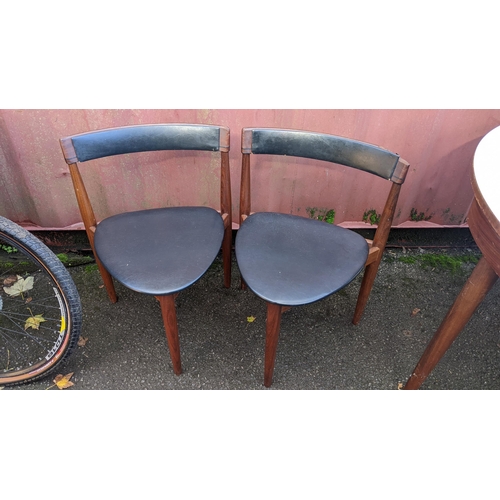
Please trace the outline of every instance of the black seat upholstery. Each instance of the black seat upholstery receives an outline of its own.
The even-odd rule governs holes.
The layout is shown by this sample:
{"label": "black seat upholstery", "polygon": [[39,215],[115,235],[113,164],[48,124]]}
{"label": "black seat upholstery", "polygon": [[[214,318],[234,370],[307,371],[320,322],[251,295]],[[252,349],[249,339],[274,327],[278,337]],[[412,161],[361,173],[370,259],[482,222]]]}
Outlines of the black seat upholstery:
{"label": "black seat upholstery", "polygon": [[103,264],[111,275],[126,286],[138,292],[154,295],[165,295],[179,292],[190,286],[200,278],[210,266],[219,252],[224,234],[224,225],[218,212],[208,207],[167,207],[119,214],[103,220],[96,228],[94,241],[96,252]]}
{"label": "black seat upholstery", "polygon": [[236,248],[239,268],[245,282],[254,293],[266,301],[287,306],[301,305],[317,301],[330,295],[350,283],[364,267],[368,253],[368,245],[365,239],[353,231],[319,221],[286,214],[264,212],[250,215],[237,233]]}
{"label": "black seat upholstery", "polygon": [[[174,372],[181,374],[181,365],[175,306],[175,295],[195,282],[208,270],[222,246],[224,273],[224,286],[230,287],[232,230],[230,178],[228,153],[229,149],[229,128],[220,126],[191,124],[152,124],[104,129],[71,136],[61,139],[61,145],[65,159],[69,166],[83,222],[111,302],[117,301],[112,277],[135,291],[155,296],[160,301]],[[165,207],[121,213],[106,218],[98,223],[78,167],[78,163],[110,156],[161,150],[165,151],[188,150],[217,152],[220,157],[220,213],[212,207],[198,206]],[[169,174],[163,170],[157,181],[164,183]]]}
{"label": "black seat upholstery", "polygon": [[[267,302],[267,310],[264,385],[271,386],[282,312],[290,306],[304,305],[320,300],[345,287],[365,268],[363,280],[353,321],[357,325],[364,309],[374,281],[391,226],[400,189],[409,165],[396,154],[374,145],[341,137],[309,131],[262,128],[245,128],[242,132],[242,169],[240,201],[240,224],[235,243],[236,256],[243,282],[256,294]],[[392,181],[392,185],[373,242],[366,240],[353,231],[323,222],[294,215],[271,212],[251,213],[250,166],[250,156],[256,154],[304,157],[349,166]]]}

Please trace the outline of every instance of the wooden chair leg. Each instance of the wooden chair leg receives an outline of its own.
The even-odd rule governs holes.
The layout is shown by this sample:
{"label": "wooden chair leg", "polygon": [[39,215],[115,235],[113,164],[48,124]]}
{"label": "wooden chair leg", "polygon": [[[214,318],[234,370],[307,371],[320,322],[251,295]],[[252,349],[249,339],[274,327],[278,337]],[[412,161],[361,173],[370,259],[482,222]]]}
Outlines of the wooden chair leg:
{"label": "wooden chair leg", "polygon": [[232,244],[232,228],[228,226],[225,230],[224,238],[222,246],[223,261],[224,277],[224,286],[229,289],[231,285],[231,262],[232,254],[231,256]]}
{"label": "wooden chair leg", "polygon": [[497,280],[498,276],[488,263],[484,257],[482,257],[464,286],[424,352],[415,369],[406,384],[404,389],[418,389],[422,384],[463,329],[476,309]]}
{"label": "wooden chair leg", "polygon": [[280,325],[282,310],[282,306],[270,303],[267,303],[266,335],[265,352],[264,381],[264,385],[269,388],[272,383],[273,374],[276,356],[277,347],[280,329]]}
{"label": "wooden chair leg", "polygon": [[367,265],[365,269],[363,278],[354,315],[352,322],[356,325],[360,320],[366,305],[376,277],[377,273],[385,248],[390,231],[401,187],[401,184],[393,183],[382,214],[380,220],[378,227],[374,236],[372,249],[374,248],[378,249],[378,253],[374,261]]}
{"label": "wooden chair leg", "polygon": [[352,322],[356,325],[358,324],[364,311],[377,274],[378,269],[380,262],[380,258],[365,268],[361,286]]}
{"label": "wooden chair leg", "polygon": [[182,372],[179,341],[178,334],[178,329],[175,305],[175,295],[166,295],[162,296],[155,296],[160,303],[166,334],[168,344],[174,372],[176,375],[180,375]]}
{"label": "wooden chair leg", "polygon": [[94,251],[95,260],[98,266],[101,276],[109,298],[112,303],[116,303],[118,299],[116,293],[112,277],[108,271],[105,268],[101,262],[97,257]]}

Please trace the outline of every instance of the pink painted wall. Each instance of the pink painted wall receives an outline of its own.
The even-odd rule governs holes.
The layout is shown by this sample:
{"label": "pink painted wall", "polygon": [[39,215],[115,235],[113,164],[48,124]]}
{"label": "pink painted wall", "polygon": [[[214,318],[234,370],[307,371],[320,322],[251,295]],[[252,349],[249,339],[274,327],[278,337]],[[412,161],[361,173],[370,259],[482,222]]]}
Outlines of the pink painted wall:
{"label": "pink painted wall", "polygon": [[[469,174],[475,148],[485,134],[500,124],[500,110],[256,110],[0,110],[0,214],[31,228],[82,228],[81,222],[68,170],[57,141],[61,137],[95,129],[127,125],[166,122],[183,122],[227,125],[231,130],[230,162],[235,220],[238,213],[241,153],[241,127],[249,126],[303,129],[340,135],[376,144],[398,153],[411,164],[407,180],[403,186],[394,225],[399,227],[450,226],[464,225],[472,197]],[[82,164],[82,172],[100,219],[118,211],[159,206],[163,204],[203,204],[217,207],[218,185],[217,156],[211,153],[181,153],[188,166],[182,166],[170,152],[111,158]],[[253,210],[276,210],[308,216],[311,209],[336,211],[336,223],[351,227],[361,227],[364,211],[371,209],[380,212],[389,186],[387,182],[365,173],[337,166],[293,158],[255,156],[253,175]],[[412,210],[423,214],[428,221],[409,221]],[[99,187],[103,182],[109,186],[107,191]]]}

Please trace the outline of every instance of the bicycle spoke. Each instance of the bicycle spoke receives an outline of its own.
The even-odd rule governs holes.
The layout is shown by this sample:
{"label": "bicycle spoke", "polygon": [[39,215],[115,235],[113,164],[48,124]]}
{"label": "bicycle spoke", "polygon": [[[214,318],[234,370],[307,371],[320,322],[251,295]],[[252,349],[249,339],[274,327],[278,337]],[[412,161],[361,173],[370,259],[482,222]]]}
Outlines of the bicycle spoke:
{"label": "bicycle spoke", "polygon": [[21,383],[44,376],[52,371],[67,359],[76,346],[81,326],[81,306],[77,290],[68,272],[53,252],[37,238],[9,220],[0,216],[0,385]]}
{"label": "bicycle spoke", "polygon": [[[47,353],[54,344],[58,336],[52,335],[52,338],[48,338],[18,329],[2,328],[0,331],[0,336],[10,348],[4,356],[8,361],[4,366],[3,371],[9,371],[14,368],[32,366],[41,361],[45,357]],[[51,330],[51,334],[55,334],[55,330]]]}
{"label": "bicycle spoke", "polygon": [[[30,314],[20,313],[9,312],[9,313],[2,312],[2,315],[10,319],[12,318],[17,319],[22,319],[20,320],[27,319],[34,316]],[[52,318],[43,316],[44,320],[48,322],[60,322],[61,318]]]}
{"label": "bicycle spoke", "polygon": [[[35,336],[30,332],[25,331],[20,325],[15,322],[11,320],[10,319],[11,323],[18,329],[13,330],[5,328],[3,330],[8,331],[19,334],[24,337],[29,338],[33,340],[43,348],[45,347],[39,342],[38,337]],[[46,339],[42,339],[42,340],[47,341]]]}
{"label": "bicycle spoke", "polygon": [[[7,359],[9,361],[12,361],[12,364],[18,364],[20,359],[26,361],[22,364],[34,364],[32,363],[26,363],[27,358],[28,360],[28,355],[22,352],[22,350],[26,351],[26,346],[21,344],[14,339],[11,339],[11,344],[9,344],[9,348],[5,356]],[[8,370],[11,363],[7,362],[5,366],[4,370]],[[37,356],[34,356],[30,350],[30,354],[32,358]],[[41,359],[39,355],[37,359]],[[14,353],[17,355],[14,357]]]}
{"label": "bicycle spoke", "polygon": [[20,306],[29,304],[30,306],[39,305],[49,307],[55,309],[59,309],[58,305],[47,304],[47,301],[51,300],[54,301],[55,295],[53,292],[52,295],[48,295],[45,297],[33,299],[27,302],[27,299],[32,297],[21,298],[17,298],[11,299],[12,302],[17,304]]}
{"label": "bicycle spoke", "polygon": [[3,371],[9,371],[14,369],[13,365],[30,366],[42,359],[45,352],[45,349],[40,350],[38,355],[33,350],[33,345],[27,352],[27,347],[25,343],[21,344],[17,339],[6,336],[9,340],[9,348],[5,348],[7,352],[5,354],[6,362]]}
{"label": "bicycle spoke", "polygon": [[[4,329],[0,330],[0,334],[3,332],[8,332],[17,334],[21,338],[28,338],[32,339],[36,341],[38,340],[46,342],[52,342],[51,340],[46,338],[35,335],[34,335],[30,332],[15,330],[6,328],[2,328]],[[55,330],[50,330],[51,333],[55,333]]]}

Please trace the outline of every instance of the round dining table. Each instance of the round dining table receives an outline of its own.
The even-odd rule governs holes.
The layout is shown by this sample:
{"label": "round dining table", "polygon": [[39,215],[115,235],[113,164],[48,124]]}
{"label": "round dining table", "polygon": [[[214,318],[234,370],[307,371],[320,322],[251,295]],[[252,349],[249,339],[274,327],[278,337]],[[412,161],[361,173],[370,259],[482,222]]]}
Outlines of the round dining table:
{"label": "round dining table", "polygon": [[474,154],[471,176],[471,182],[474,196],[468,216],[468,224],[472,235],[482,254],[481,258],[422,355],[412,374],[405,385],[404,389],[418,389],[422,384],[463,329],[477,308],[500,276],[500,125],[483,137],[479,143]]}

